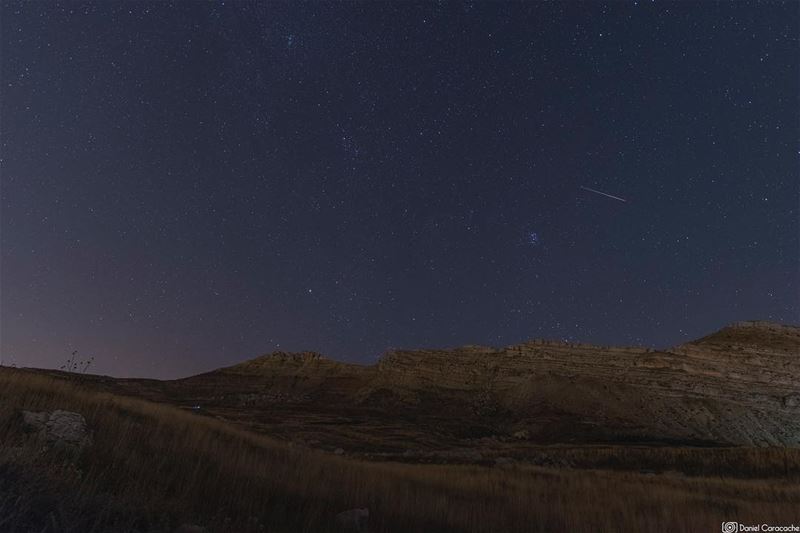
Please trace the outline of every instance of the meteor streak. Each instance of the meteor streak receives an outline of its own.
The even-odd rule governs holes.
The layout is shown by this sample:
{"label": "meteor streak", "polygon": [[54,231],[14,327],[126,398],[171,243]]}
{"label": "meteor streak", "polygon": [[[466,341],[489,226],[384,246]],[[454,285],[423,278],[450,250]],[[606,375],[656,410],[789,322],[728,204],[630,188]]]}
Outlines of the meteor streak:
{"label": "meteor streak", "polygon": [[594,193],[613,199],[623,202],[627,202],[628,201],[624,199],[619,197],[608,194],[604,192],[587,187],[583,186],[580,186],[581,189]]}

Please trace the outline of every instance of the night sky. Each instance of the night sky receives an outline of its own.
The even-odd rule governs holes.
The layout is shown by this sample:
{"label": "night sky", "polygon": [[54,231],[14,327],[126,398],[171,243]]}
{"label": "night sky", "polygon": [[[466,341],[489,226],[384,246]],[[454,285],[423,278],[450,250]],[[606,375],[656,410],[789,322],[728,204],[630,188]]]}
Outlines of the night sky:
{"label": "night sky", "polygon": [[230,364],[274,350],[315,350],[338,359],[371,364],[389,348],[439,347],[466,344],[506,345],[536,338],[667,347],[747,318],[800,323],[798,222],[800,82],[797,3],[660,2],[511,4],[102,2],[94,4],[2,1],[2,248],[0,309],[3,365],[59,367],[73,350],[97,359],[91,371],[121,376],[178,377]]}

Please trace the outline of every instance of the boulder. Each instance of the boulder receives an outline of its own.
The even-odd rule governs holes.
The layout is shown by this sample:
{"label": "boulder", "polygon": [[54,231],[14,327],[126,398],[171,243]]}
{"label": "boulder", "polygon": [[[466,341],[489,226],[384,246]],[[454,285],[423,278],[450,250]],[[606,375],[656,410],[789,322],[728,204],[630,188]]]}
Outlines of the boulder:
{"label": "boulder", "polygon": [[36,432],[50,446],[78,451],[91,443],[91,438],[84,417],[78,413],[62,410],[56,410],[51,412],[44,411],[40,412],[22,411],[23,423],[29,431]]}

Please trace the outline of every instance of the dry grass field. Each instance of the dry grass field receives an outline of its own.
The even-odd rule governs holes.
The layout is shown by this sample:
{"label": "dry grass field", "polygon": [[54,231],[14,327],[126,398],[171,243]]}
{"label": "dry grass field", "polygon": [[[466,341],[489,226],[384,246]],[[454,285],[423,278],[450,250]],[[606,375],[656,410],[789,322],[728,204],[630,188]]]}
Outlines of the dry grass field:
{"label": "dry grass field", "polygon": [[[355,460],[289,445],[216,420],[168,406],[91,390],[79,381],[2,368],[0,378],[0,532],[171,532],[182,524],[198,524],[210,531],[232,532],[336,530],[335,513],[357,507],[370,508],[369,531],[472,531],[476,532],[593,531],[719,531],[721,521],[788,523],[800,519],[800,449],[735,449],[644,448],[615,446],[561,448],[559,453],[571,457],[572,468],[545,468],[518,463],[500,466],[412,464]],[[74,458],[43,447],[36,437],[23,431],[19,410],[49,410],[59,408],[83,413],[93,434],[93,443]]]}

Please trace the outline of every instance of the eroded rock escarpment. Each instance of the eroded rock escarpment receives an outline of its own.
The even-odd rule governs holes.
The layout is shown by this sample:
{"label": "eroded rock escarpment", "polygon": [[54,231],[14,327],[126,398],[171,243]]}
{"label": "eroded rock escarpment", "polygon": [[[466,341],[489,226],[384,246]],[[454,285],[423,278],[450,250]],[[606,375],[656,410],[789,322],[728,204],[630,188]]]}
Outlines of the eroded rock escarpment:
{"label": "eroded rock escarpment", "polygon": [[[438,396],[473,404],[477,410],[492,410],[530,425],[529,432],[549,441],[552,431],[562,436],[707,442],[755,445],[800,445],[800,328],[761,322],[740,322],[699,340],[662,351],[637,348],[620,348],[542,341],[534,341],[499,349],[473,346],[451,350],[401,351],[388,354],[379,364],[376,382],[413,402],[417,393],[430,394],[431,389],[439,392]],[[571,421],[572,432],[563,427],[565,420]]]}
{"label": "eroded rock escarpment", "polygon": [[722,445],[800,446],[800,328],[763,322],[740,322],[696,341],[661,351],[639,348],[621,348],[543,341],[533,341],[503,348],[469,346],[453,349],[388,352],[376,366],[363,366],[336,362],[313,353],[271,354],[225,369],[182,381],[187,388],[198,390],[199,385],[232,405],[245,396],[256,407],[274,408],[276,402],[293,403],[309,413],[349,412],[349,423],[358,423],[361,412],[389,420],[426,421],[434,427],[441,421],[441,432],[460,427],[489,426],[498,434],[522,434],[537,442],[618,442],[622,441],[702,443]]}

